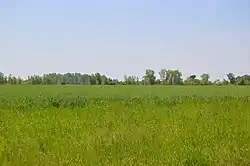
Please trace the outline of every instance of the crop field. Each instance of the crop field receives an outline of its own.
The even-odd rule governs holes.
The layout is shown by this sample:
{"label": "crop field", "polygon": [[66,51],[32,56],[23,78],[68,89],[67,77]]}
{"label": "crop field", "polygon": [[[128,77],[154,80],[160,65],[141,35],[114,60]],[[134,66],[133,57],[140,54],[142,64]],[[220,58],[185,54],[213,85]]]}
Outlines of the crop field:
{"label": "crop field", "polygon": [[229,165],[250,165],[250,86],[244,86],[68,86],[55,86],[8,85],[0,87],[0,165],[12,166],[19,165],[29,166],[42,165],[53,165],[120,166],[139,165],[159,166],[172,165],[177,166],[188,165],[210,166]]}

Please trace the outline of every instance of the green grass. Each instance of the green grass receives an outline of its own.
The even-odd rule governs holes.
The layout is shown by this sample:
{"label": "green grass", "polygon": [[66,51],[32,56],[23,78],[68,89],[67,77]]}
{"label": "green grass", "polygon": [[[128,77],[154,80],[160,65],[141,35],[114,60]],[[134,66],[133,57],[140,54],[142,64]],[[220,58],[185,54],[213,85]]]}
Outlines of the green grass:
{"label": "green grass", "polygon": [[150,87],[138,86],[11,86],[0,86],[0,165],[94,165],[158,165],[205,165],[250,165],[250,87],[223,86],[219,87],[185,86],[154,86]]}

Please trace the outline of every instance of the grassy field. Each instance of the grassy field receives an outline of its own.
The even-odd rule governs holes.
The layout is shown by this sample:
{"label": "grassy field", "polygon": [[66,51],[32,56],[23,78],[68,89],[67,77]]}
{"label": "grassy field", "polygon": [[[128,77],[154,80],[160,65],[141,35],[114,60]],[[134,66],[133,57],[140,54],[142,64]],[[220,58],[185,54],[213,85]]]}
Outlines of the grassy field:
{"label": "grassy field", "polygon": [[203,166],[218,165],[250,165],[250,87],[226,86],[210,86],[206,87],[198,86],[71,86],[27,86],[0,86],[0,165],[8,165],[12,166],[19,165],[31,166],[38,165],[89,165],[93,166],[116,165],[148,165],[152,166],[169,165],[183,166],[181,165],[199,165]]}

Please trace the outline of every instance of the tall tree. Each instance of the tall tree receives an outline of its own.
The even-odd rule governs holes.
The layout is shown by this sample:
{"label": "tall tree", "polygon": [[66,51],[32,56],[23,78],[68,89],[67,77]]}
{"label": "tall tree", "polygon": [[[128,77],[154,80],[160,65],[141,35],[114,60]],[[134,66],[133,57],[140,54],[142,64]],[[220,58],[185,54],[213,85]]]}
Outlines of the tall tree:
{"label": "tall tree", "polygon": [[166,80],[167,76],[167,70],[165,69],[161,69],[159,73],[160,76],[161,84],[165,85],[166,83],[167,85],[167,78]]}
{"label": "tall tree", "polygon": [[124,82],[127,86],[128,84],[128,76],[126,75],[124,75]]}
{"label": "tall tree", "polygon": [[140,83],[139,77],[137,77],[136,80],[136,85],[139,85]]}
{"label": "tall tree", "polygon": [[13,84],[12,76],[13,75],[9,74],[8,79],[8,84]]}
{"label": "tall tree", "polygon": [[156,73],[151,69],[146,69],[144,79],[146,85],[153,85],[155,82],[156,78],[154,74]]}
{"label": "tall tree", "polygon": [[210,75],[206,73],[205,73],[201,75],[202,83],[202,84],[207,85],[209,84]]}
{"label": "tall tree", "polygon": [[4,84],[5,83],[4,76],[4,75],[1,71],[0,74],[0,84]]}
{"label": "tall tree", "polygon": [[17,84],[22,84],[22,78],[19,76],[17,79]]}
{"label": "tall tree", "polygon": [[108,78],[104,75],[102,75],[101,78],[101,84],[104,85],[108,85],[109,83],[109,82]]}
{"label": "tall tree", "polygon": [[172,85],[173,83],[174,72],[172,70],[168,70],[167,73],[167,77],[166,78],[169,85]]}
{"label": "tall tree", "polygon": [[236,83],[236,79],[234,74],[232,73],[228,73],[227,75],[228,79],[230,82],[230,84],[235,84]]}
{"label": "tall tree", "polygon": [[13,79],[12,84],[17,84],[17,79],[14,75],[12,78],[12,81]]}
{"label": "tall tree", "polygon": [[245,75],[241,76],[237,76],[235,79],[235,83],[239,85],[249,85],[250,83],[250,75]]}
{"label": "tall tree", "polygon": [[96,78],[94,74],[91,74],[90,79],[90,83],[91,85],[95,85],[96,83]]}
{"label": "tall tree", "polygon": [[174,78],[173,83],[176,85],[178,85],[182,83],[182,78],[181,80],[182,74],[179,70],[174,70],[173,73]]}
{"label": "tall tree", "polygon": [[8,83],[8,79],[7,76],[4,76],[4,84],[7,84]]}
{"label": "tall tree", "polygon": [[83,84],[85,84],[90,85],[91,83],[91,76],[87,74],[83,74],[81,79]]}
{"label": "tall tree", "polygon": [[95,73],[96,83],[98,85],[100,85],[102,81],[101,74],[99,73]]}

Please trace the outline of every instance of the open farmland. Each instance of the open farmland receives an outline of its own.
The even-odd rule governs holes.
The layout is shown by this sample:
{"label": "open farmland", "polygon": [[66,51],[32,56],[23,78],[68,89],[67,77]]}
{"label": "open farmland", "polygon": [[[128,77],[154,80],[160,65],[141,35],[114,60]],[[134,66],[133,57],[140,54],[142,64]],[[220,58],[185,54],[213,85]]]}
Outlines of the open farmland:
{"label": "open farmland", "polygon": [[151,165],[178,165],[250,165],[250,86],[244,86],[115,86],[9,86],[0,86],[0,165],[94,165]]}

